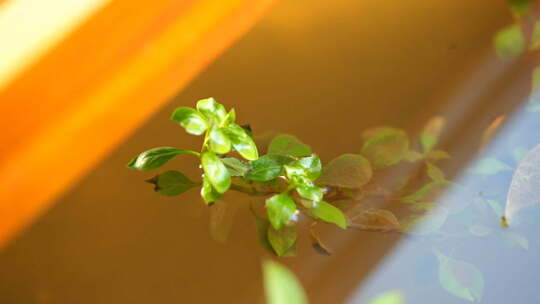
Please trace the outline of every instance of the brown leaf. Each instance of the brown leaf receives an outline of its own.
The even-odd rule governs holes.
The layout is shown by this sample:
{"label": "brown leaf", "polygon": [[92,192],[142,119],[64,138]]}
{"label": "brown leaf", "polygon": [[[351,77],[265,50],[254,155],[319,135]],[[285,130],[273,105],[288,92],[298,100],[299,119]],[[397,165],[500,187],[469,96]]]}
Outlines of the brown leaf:
{"label": "brown leaf", "polygon": [[364,230],[383,231],[387,231],[400,230],[400,224],[397,218],[391,211],[383,209],[376,209],[370,208],[352,217],[349,222],[349,226],[354,228],[358,228]]}

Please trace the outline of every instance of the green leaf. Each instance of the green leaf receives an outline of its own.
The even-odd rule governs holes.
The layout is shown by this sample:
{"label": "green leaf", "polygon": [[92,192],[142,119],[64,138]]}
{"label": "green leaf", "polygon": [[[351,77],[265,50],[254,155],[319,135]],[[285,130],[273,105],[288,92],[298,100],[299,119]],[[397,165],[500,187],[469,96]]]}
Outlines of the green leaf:
{"label": "green leaf", "polygon": [[246,132],[243,128],[238,125],[234,124],[230,124],[228,127],[224,128],[224,131],[230,139],[232,143],[235,150],[244,158],[248,160],[255,160],[259,157],[257,148],[253,140]]}
{"label": "green leaf", "polygon": [[409,150],[409,141],[406,135],[401,133],[393,133],[389,134],[386,134],[373,137],[367,140],[364,144],[362,149],[362,153],[370,162],[375,169],[379,169],[393,165],[402,160]]}
{"label": "green leaf", "polygon": [[162,195],[167,196],[175,196],[180,194],[196,186],[198,184],[188,179],[185,175],[177,171],[172,170],[159,174],[150,181],[155,184],[155,191]]}
{"label": "green leaf", "polygon": [[228,126],[230,124],[235,123],[236,117],[236,112],[234,108],[228,112],[226,117],[225,118],[225,126]]}
{"label": "green leaf", "polygon": [[296,227],[294,226],[289,227],[285,226],[278,230],[277,230],[270,226],[268,229],[267,234],[268,240],[274,250],[278,256],[289,256],[294,255],[294,251],[297,238]]}
{"label": "green leaf", "polygon": [[438,142],[438,138],[436,135],[430,134],[422,134],[420,138],[420,140],[422,147],[425,152],[430,151]]}
{"label": "green leaf", "polygon": [[187,133],[195,135],[200,135],[206,131],[208,127],[208,123],[202,114],[195,110],[191,108],[185,107],[180,107],[175,110],[170,119],[178,123],[183,127],[184,127]]}
{"label": "green leaf", "polygon": [[316,180],[320,175],[322,170],[322,166],[321,161],[319,157],[315,155],[310,155],[312,156],[304,157],[295,162],[296,163],[305,170],[307,178],[312,181]]}
{"label": "green leaf", "polygon": [[146,151],[133,158],[127,165],[127,167],[136,170],[143,171],[147,171],[159,168],[176,156],[182,154],[189,154],[198,156],[199,153],[189,150],[173,148],[174,147],[158,147]]}
{"label": "green leaf", "polygon": [[486,200],[486,202],[490,207],[497,218],[501,218],[504,214],[504,208],[502,204],[494,200]]}
{"label": "green leaf", "polygon": [[196,107],[199,112],[205,116],[208,121],[212,121],[216,124],[220,125],[225,119],[227,115],[227,113],[223,105],[217,103],[214,98],[203,99],[198,101]]}
{"label": "green leaf", "polygon": [[494,43],[495,49],[499,57],[504,60],[510,60],[515,58],[521,55],[525,49],[526,45],[525,37],[521,28],[518,24],[514,24],[506,27],[499,31],[496,35],[494,39]]}
{"label": "green leaf", "polygon": [[508,0],[510,8],[515,14],[519,15],[523,15],[527,14],[530,10],[532,6],[533,2],[533,0]]}
{"label": "green leaf", "polygon": [[317,181],[318,184],[344,188],[360,188],[370,181],[372,174],[371,166],[368,160],[363,156],[356,154],[344,154],[329,162],[324,168],[322,174]]}
{"label": "green leaf", "polygon": [[246,178],[257,181],[263,182],[272,180],[284,174],[284,170],[283,166],[286,164],[291,163],[294,159],[281,155],[267,154],[252,162],[251,163],[252,169],[246,174]]}
{"label": "green leaf", "polygon": [[231,141],[224,131],[223,128],[214,128],[210,131],[209,135],[209,139],[210,149],[214,152],[218,154],[224,154],[228,153],[231,149]]}
{"label": "green leaf", "polygon": [[231,176],[223,163],[219,157],[215,153],[211,152],[206,152],[202,154],[201,160],[202,166],[205,173],[205,178],[210,182],[217,192],[222,193],[226,192],[229,188],[231,183]]}
{"label": "green leaf", "polygon": [[266,304],[307,304],[308,302],[307,297],[301,285],[295,277],[293,273],[283,266],[273,261],[268,260],[263,263],[263,269],[264,285],[266,297]]}
{"label": "green leaf", "polygon": [[451,294],[459,298],[467,300],[471,302],[480,302],[483,296],[484,284],[483,274],[473,265],[469,263],[451,258],[444,255],[442,253],[436,252],[439,263],[438,277],[443,288]]}
{"label": "green leaf", "polygon": [[469,169],[468,168],[469,173],[481,175],[493,175],[503,171],[509,171],[513,169],[504,163],[500,161],[495,158],[490,157],[486,157],[479,160]]}
{"label": "green leaf", "polygon": [[266,200],[266,207],[269,220],[272,225],[273,229],[279,230],[288,223],[293,220],[296,215],[296,205],[293,199],[289,195],[285,193],[281,193],[273,196]]}
{"label": "green leaf", "polygon": [[321,188],[318,187],[311,184],[305,184],[303,185],[299,185],[296,189],[299,195],[307,199],[314,200],[312,201],[318,202],[322,200],[324,194]]}
{"label": "green leaf", "polygon": [[446,179],[446,177],[444,173],[441,169],[434,165],[430,163],[427,163],[427,174],[433,181],[438,182],[444,182]]}
{"label": "green leaf", "polygon": [[434,181],[423,186],[415,192],[406,196],[401,199],[404,202],[408,203],[412,203],[422,201],[430,201],[437,198],[437,196],[441,193],[448,187],[448,182]]}
{"label": "green leaf", "polygon": [[203,183],[201,189],[201,196],[207,205],[213,204],[221,198],[222,194],[216,191],[207,177],[203,177]]}
{"label": "green leaf", "polygon": [[445,118],[440,116],[435,116],[428,120],[428,121],[424,127],[420,137],[420,141],[423,148],[424,153],[430,151],[438,142],[440,134],[446,122]]}
{"label": "green leaf", "polygon": [[343,229],[347,229],[347,221],[342,211],[334,206],[328,203],[323,201],[314,202],[311,210],[314,215],[318,218],[326,222],[334,224]]}
{"label": "green leaf", "polygon": [[280,154],[290,156],[298,157],[307,156],[311,154],[311,148],[307,145],[303,143],[295,137],[288,135],[279,135],[274,138],[271,142],[268,149],[268,154]]}
{"label": "green leaf", "polygon": [[382,294],[378,296],[369,302],[369,304],[404,304],[405,302],[403,294],[399,291],[390,291]]}
{"label": "green leaf", "polygon": [[227,168],[231,176],[243,176],[251,169],[251,165],[233,157],[226,157],[228,158],[223,158],[221,159],[224,164]]}

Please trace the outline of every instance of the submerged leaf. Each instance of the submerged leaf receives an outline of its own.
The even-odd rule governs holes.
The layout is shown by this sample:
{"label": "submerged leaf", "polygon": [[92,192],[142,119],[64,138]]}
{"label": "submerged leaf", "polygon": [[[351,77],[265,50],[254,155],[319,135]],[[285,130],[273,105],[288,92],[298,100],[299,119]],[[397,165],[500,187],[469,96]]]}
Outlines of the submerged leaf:
{"label": "submerged leaf", "polygon": [[448,210],[442,207],[428,212],[420,216],[416,215],[410,216],[402,221],[402,230],[405,232],[418,235],[424,235],[436,232],[445,224],[448,217]]}
{"label": "submerged leaf", "polygon": [[404,304],[405,302],[404,296],[403,296],[402,292],[398,291],[390,291],[382,294],[373,299],[368,303],[371,304]]}
{"label": "submerged leaf", "polygon": [[510,8],[514,13],[518,15],[522,15],[527,14],[530,10],[532,6],[533,2],[533,0],[508,0]]}
{"label": "submerged leaf", "polygon": [[513,169],[506,164],[500,161],[495,158],[489,157],[485,157],[487,158],[482,158],[477,161],[468,171],[473,174],[484,175],[493,175],[503,171],[509,171]]}
{"label": "submerged leaf", "polygon": [[303,143],[295,137],[290,135],[279,135],[274,138],[271,142],[268,149],[268,154],[278,154],[297,157],[307,156],[311,154],[311,148],[307,145]]}
{"label": "submerged leaf", "polygon": [[267,219],[260,217],[252,210],[252,213],[255,219],[256,223],[256,229],[258,237],[259,242],[264,249],[273,254],[277,254],[276,253],[272,247],[268,239],[268,230],[271,226],[269,221]]}
{"label": "submerged leaf", "polygon": [[362,154],[368,159],[375,169],[379,169],[393,165],[401,161],[409,150],[409,141],[405,133],[392,133],[390,134],[378,135],[367,140],[364,144],[362,150]]}
{"label": "submerged leaf", "polygon": [[373,137],[384,135],[393,134],[406,134],[403,130],[392,127],[385,126],[381,126],[379,127],[374,127],[367,129],[362,132],[362,139],[367,140]]}
{"label": "submerged leaf", "polygon": [[210,234],[213,239],[221,243],[225,243],[226,242],[233,224],[234,217],[238,209],[236,204],[229,202],[219,201],[210,208],[209,228]]}
{"label": "submerged leaf", "polygon": [[515,246],[520,247],[525,250],[529,250],[529,243],[528,239],[524,236],[520,234],[513,232],[507,231],[503,231],[500,233],[502,237],[504,242],[511,246]]}
{"label": "submerged leaf", "polygon": [[429,120],[424,128],[420,137],[420,141],[422,145],[423,151],[426,152],[430,151],[438,142],[440,134],[446,122],[445,118],[439,116],[435,116]]}
{"label": "submerged leaf", "polygon": [[521,55],[525,49],[526,45],[525,37],[521,28],[519,25],[515,24],[516,25],[511,25],[504,28],[497,33],[494,39],[494,43],[495,49],[499,57],[504,60],[510,60],[515,58]]}
{"label": "submerged leaf", "polygon": [[521,209],[530,206],[540,203],[540,145],[538,145],[529,151],[519,164],[513,176],[509,191],[508,192],[505,213],[506,218],[511,221],[513,216]]}
{"label": "submerged leaf", "polygon": [[267,304],[307,304],[308,302],[307,297],[301,285],[295,277],[293,273],[283,266],[273,261],[268,260],[263,263],[263,270],[264,284]]}
{"label": "submerged leaf", "polygon": [[284,257],[287,256],[295,256],[295,247],[297,238],[296,227],[294,226],[285,226],[278,230],[277,230],[270,226],[267,232],[267,237],[269,242],[271,246],[278,256]]}
{"label": "submerged leaf", "polygon": [[180,194],[196,186],[198,184],[188,179],[185,175],[177,171],[171,170],[160,174],[156,176],[153,180],[155,180],[155,191],[162,195],[167,196],[175,196]]}
{"label": "submerged leaf", "polygon": [[372,176],[372,171],[371,166],[368,160],[362,156],[357,154],[344,154],[329,162],[324,168],[322,174],[317,181],[318,184],[326,185],[335,187],[350,188],[359,188],[369,182]]}
{"label": "submerged leaf", "polygon": [[310,234],[310,235],[312,246],[318,253],[325,255],[331,255],[331,253],[330,251],[324,244],[320,239],[318,235],[314,229],[312,228],[309,230]]}
{"label": "submerged leaf", "polygon": [[447,152],[443,150],[432,150],[428,152],[425,157],[429,160],[438,160],[447,159],[451,158],[450,154]]}
{"label": "submerged leaf", "polygon": [[433,181],[438,182],[442,182],[446,180],[445,174],[444,173],[441,169],[434,165],[430,163],[427,163],[427,174]]}
{"label": "submerged leaf", "polygon": [[439,263],[439,267],[438,274],[440,283],[443,288],[451,294],[457,297],[473,302],[480,302],[483,296],[484,284],[483,274],[473,265],[469,263],[448,257],[437,251],[436,253]]}
{"label": "submerged leaf", "polygon": [[353,223],[349,226],[364,230],[383,231],[388,231],[399,230],[401,226],[398,220],[395,215],[391,211],[383,209],[368,209],[363,211],[359,214],[350,218]]}

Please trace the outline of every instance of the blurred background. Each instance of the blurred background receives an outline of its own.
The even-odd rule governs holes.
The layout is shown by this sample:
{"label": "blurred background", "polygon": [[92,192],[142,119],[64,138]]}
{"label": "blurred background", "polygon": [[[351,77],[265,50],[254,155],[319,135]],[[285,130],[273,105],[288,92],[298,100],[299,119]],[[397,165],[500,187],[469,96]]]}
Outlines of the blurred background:
{"label": "blurred background", "polygon": [[[505,0],[458,1],[406,0],[397,1],[353,0],[320,1],[285,0],[278,3],[241,38],[224,52],[117,147],[57,199],[53,205],[0,251],[0,303],[263,303],[260,261],[269,255],[259,246],[253,220],[247,207],[248,199],[239,195],[226,196],[225,201],[240,205],[226,243],[215,242],[209,233],[208,212],[195,189],[179,197],[159,197],[144,180],[153,175],[125,169],[125,163],[142,151],[157,146],[197,149],[201,138],[188,135],[177,125],[169,120],[170,113],[178,106],[193,106],[197,100],[212,96],[225,105],[236,109],[239,122],[251,125],[255,134],[272,131],[294,134],[313,148],[325,163],[345,152],[358,153],[362,144],[361,130],[378,125],[390,125],[405,129],[415,138],[427,121],[435,115],[445,116],[449,124],[441,145],[455,157],[445,168],[457,181],[465,167],[475,159],[479,138],[491,121],[502,114],[515,118],[507,120],[526,122],[496,138],[495,142],[521,141],[530,148],[540,141],[533,132],[537,119],[520,110],[530,91],[530,70],[536,58],[529,56],[508,63],[497,59],[492,43],[495,32],[514,21]],[[468,301],[447,293],[437,282],[437,259],[429,250],[441,244],[400,235],[346,230],[324,226],[319,233],[333,253],[329,256],[320,255],[312,249],[306,236],[300,241],[298,257],[281,260],[298,275],[312,303],[364,303],[373,296],[388,290],[401,290],[410,303],[460,303]],[[529,238],[530,250],[516,252],[472,241],[444,247],[457,258],[477,262],[484,272],[483,303],[530,303],[540,300],[533,287],[539,278],[537,237],[532,224],[521,232]],[[179,157],[166,166],[180,170],[194,179],[200,174],[194,159]],[[494,217],[491,229],[497,229],[498,218]],[[106,30],[114,32],[115,22]]]}

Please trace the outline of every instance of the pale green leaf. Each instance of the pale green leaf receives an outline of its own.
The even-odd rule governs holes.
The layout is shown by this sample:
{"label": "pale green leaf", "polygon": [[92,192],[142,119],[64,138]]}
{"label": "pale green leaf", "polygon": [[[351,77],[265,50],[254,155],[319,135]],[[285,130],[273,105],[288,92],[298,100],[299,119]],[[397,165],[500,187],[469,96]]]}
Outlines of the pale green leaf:
{"label": "pale green leaf", "polygon": [[219,157],[215,153],[211,152],[204,152],[201,157],[201,163],[205,174],[205,178],[211,183],[213,187],[217,192],[222,193],[226,192],[229,188],[231,183],[231,176],[229,172]]}
{"label": "pale green leaf", "polygon": [[347,221],[342,211],[334,206],[328,203],[323,201],[314,202],[311,209],[312,213],[318,218],[326,222],[334,224],[343,229],[347,229]]}
{"label": "pale green leaf", "polygon": [[198,156],[200,153],[191,150],[179,149],[171,147],[158,147],[146,151],[133,158],[127,165],[127,167],[136,170],[143,171],[147,171],[159,168],[165,164],[170,160],[176,156],[182,154],[189,154]]}
{"label": "pale green leaf", "polygon": [[195,135],[200,135],[206,131],[209,126],[207,121],[203,115],[199,112],[191,108],[185,107],[180,107],[175,110],[170,119],[180,124],[185,129],[187,133]]}
{"label": "pale green leaf", "polygon": [[231,141],[224,131],[223,128],[214,128],[210,131],[209,135],[209,139],[210,149],[214,152],[218,154],[224,154],[228,153],[231,149]]}
{"label": "pale green leaf", "polygon": [[196,105],[197,110],[203,115],[205,116],[207,120],[212,122],[217,125],[221,124],[225,119],[227,115],[226,108],[225,110],[224,106],[216,102],[215,98],[209,98],[203,99],[198,101]]}
{"label": "pale green leaf", "polygon": [[273,196],[266,200],[266,207],[269,220],[272,225],[274,229],[278,230],[284,226],[291,221],[293,221],[297,211],[295,202],[289,195],[285,193],[281,193]]}
{"label": "pale green leaf", "polygon": [[480,302],[482,298],[484,289],[484,281],[482,273],[473,265],[469,263],[448,257],[437,251],[436,253],[439,263],[438,275],[441,286],[452,295],[473,302]]}
{"label": "pale green leaf", "polygon": [[511,25],[504,28],[497,33],[494,39],[494,43],[495,49],[499,57],[504,60],[510,60],[515,58],[521,55],[525,49],[526,45],[525,37],[521,28],[519,25],[515,24],[516,25]]}
{"label": "pale green leaf", "polygon": [[513,169],[506,164],[492,157],[480,158],[471,168],[467,169],[470,173],[480,175],[493,175],[505,171],[509,171]]}
{"label": "pale green leaf", "polygon": [[290,135],[279,135],[274,138],[270,143],[268,150],[268,154],[280,154],[289,156],[300,157],[307,156],[311,154],[311,148],[307,145],[303,143],[295,137]]}
{"label": "pale green leaf", "polygon": [[294,256],[295,252],[295,246],[297,238],[296,227],[294,226],[285,226],[278,230],[277,230],[270,226],[267,232],[267,237],[270,244],[278,256]]}
{"label": "pale green leaf", "polygon": [[280,264],[279,263],[268,260],[263,263],[263,270],[264,284],[267,304],[307,304],[308,302],[307,297],[301,285],[292,272]]}
{"label": "pale green leaf", "polygon": [[369,139],[365,142],[362,149],[362,153],[370,162],[375,170],[393,165],[401,161],[409,150],[409,140],[405,134],[396,133],[394,134],[388,134],[376,136]]}
{"label": "pale green leaf", "polygon": [[401,291],[390,291],[384,293],[369,301],[369,304],[403,304],[405,303],[405,299]]}

